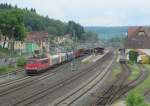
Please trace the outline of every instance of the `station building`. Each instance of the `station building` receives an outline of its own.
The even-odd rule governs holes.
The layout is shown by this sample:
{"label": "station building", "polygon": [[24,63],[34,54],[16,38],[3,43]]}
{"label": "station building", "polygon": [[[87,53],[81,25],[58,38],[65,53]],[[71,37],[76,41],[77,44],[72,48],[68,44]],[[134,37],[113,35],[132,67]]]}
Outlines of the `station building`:
{"label": "station building", "polygon": [[125,55],[127,60],[129,60],[129,51],[133,50],[137,52],[138,52],[139,56],[138,57],[138,63],[140,60],[141,62],[143,58],[141,57],[150,57],[150,27],[148,26],[140,26],[138,27],[129,27],[128,29],[128,33],[126,38],[125,39],[124,45],[125,51]]}

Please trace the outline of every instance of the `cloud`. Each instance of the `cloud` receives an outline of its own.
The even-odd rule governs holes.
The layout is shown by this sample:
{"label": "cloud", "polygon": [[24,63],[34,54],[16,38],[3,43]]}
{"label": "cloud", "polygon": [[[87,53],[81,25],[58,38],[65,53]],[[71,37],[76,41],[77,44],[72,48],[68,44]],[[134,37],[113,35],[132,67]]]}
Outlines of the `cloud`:
{"label": "cloud", "polygon": [[32,8],[30,7],[36,8],[37,12],[45,16],[48,15],[49,15],[49,17],[57,19],[60,19],[64,21],[73,20],[80,23],[84,25],[105,26],[125,25],[150,25],[150,20],[149,22],[150,16],[150,0],[1,0],[0,3],[6,2],[14,4],[18,4],[19,7],[23,8],[27,7]]}

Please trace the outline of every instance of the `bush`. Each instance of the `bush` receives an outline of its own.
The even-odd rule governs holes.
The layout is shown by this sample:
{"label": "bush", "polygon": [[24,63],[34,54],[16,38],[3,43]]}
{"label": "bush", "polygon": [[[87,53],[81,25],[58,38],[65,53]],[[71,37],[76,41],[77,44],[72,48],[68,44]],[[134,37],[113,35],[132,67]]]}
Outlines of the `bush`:
{"label": "bush", "polygon": [[127,106],[150,106],[148,105],[145,103],[144,102],[144,97],[138,94],[132,93],[128,95],[126,99],[126,102]]}
{"label": "bush", "polygon": [[129,60],[134,63],[137,63],[137,59],[139,54],[137,54],[139,53],[133,50],[132,50],[130,51],[129,52]]}
{"label": "bush", "polygon": [[127,64],[129,64],[133,65],[133,62],[131,61],[127,61]]}
{"label": "bush", "polygon": [[149,64],[150,62],[150,57],[148,56],[142,56],[141,59],[141,63],[144,64]]}
{"label": "bush", "polygon": [[0,69],[0,74],[8,72],[9,70],[8,66],[1,66]]}
{"label": "bush", "polygon": [[19,57],[17,60],[17,66],[21,67],[25,66],[26,62],[26,59],[23,57]]}

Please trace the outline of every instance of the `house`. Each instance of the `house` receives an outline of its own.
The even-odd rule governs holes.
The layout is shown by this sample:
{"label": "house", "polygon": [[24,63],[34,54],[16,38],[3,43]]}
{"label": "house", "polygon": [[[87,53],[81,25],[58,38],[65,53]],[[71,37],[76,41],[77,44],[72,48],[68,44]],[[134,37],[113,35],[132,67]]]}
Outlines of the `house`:
{"label": "house", "polygon": [[[10,43],[12,43],[12,40],[9,40],[9,38],[4,36],[0,35],[0,47],[11,49],[10,45],[11,47]],[[16,51],[25,52],[25,43],[22,41],[14,41],[14,50]]]}
{"label": "house", "polygon": [[138,52],[139,56],[138,55],[138,60],[139,62],[142,58],[140,57],[145,56],[150,56],[150,27],[146,26],[140,26],[138,27],[129,27],[128,29],[128,33],[124,43],[124,47],[126,51],[125,52],[127,59],[129,59],[129,52],[130,50],[134,50],[134,51]]}
{"label": "house", "polygon": [[8,37],[6,37],[2,35],[0,35],[0,47],[8,48],[8,39],[9,41]]}
{"label": "house", "polygon": [[49,36],[47,32],[29,32],[25,40],[26,44],[26,51],[29,53],[34,52],[34,50],[38,49],[42,50],[40,49],[46,48],[48,52],[49,50]]}
{"label": "house", "polygon": [[[14,44],[14,49],[15,51],[19,51],[21,54],[22,52],[31,53],[35,51],[33,50],[40,49],[46,48],[48,52],[49,48],[48,40],[49,36],[48,33],[44,32],[28,32],[27,36],[24,41],[15,41]],[[1,35],[0,38],[0,46],[2,47],[11,49],[10,44],[9,42],[13,42],[12,41],[8,39],[8,38]]]}
{"label": "house", "polygon": [[23,51],[23,53],[27,51],[25,51],[26,45],[23,41],[15,41],[14,44],[14,50],[19,52],[22,53]]}

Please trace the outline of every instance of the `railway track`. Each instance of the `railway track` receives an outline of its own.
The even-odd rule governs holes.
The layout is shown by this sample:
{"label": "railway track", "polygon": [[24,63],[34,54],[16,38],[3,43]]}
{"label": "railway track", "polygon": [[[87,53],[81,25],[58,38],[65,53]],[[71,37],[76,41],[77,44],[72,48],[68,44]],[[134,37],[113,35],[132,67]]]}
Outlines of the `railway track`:
{"label": "railway track", "polygon": [[[23,80],[31,78],[31,77],[30,76],[26,76],[28,77],[20,78],[15,80],[7,81],[9,82],[0,83],[0,87],[1,87],[13,84],[20,81],[24,81]],[[41,76],[41,78],[47,75],[51,73],[52,72],[49,73],[49,71],[53,69],[56,71],[56,72],[60,70],[58,69],[54,69],[56,67],[52,67],[51,69],[46,72],[48,73],[44,73],[41,75],[32,76],[33,79],[33,77],[37,77],[40,78]],[[65,64],[71,63],[69,62]],[[21,70],[24,71],[26,70]]]}
{"label": "railway track", "polygon": [[86,68],[77,74],[70,77],[66,79],[65,79],[59,83],[53,86],[48,88],[45,90],[40,92],[40,93],[33,95],[31,96],[33,97],[25,98],[27,99],[20,102],[19,102],[16,104],[11,106],[18,106],[23,105],[27,106],[33,103],[35,102],[33,101],[36,101],[49,94],[55,91],[57,91],[57,89],[59,89],[64,86],[70,83],[71,83],[84,75],[85,75],[91,71],[93,71],[96,67],[97,66],[98,66],[100,61],[103,62],[104,62],[105,59],[109,57],[110,57],[110,53],[109,53],[105,55],[105,57],[98,61],[96,63],[91,66]]}
{"label": "railway track", "polygon": [[148,71],[144,69],[146,68],[143,67],[143,65],[139,65],[140,71],[140,72],[139,76],[135,79],[129,82],[123,87],[122,87],[118,93],[117,94],[116,98],[113,99],[112,103],[116,100],[123,96],[129,91],[134,88],[145,80],[148,76]]}
{"label": "railway track", "polygon": [[[30,76],[26,76],[27,77],[19,78],[14,80],[6,81],[6,82],[2,82],[2,83],[0,83],[0,87],[3,87],[3,86],[8,86],[8,85],[11,85],[18,82],[33,78],[33,76],[31,77]],[[46,73],[43,73],[42,75],[38,75],[34,77],[37,77],[36,79],[41,78],[45,76],[46,76],[52,72],[53,69],[55,72],[53,72],[54,74],[55,72],[60,71],[60,68],[58,69],[57,65],[55,67],[52,67],[50,68],[51,69],[46,72]],[[83,56],[76,59],[77,62],[78,60],[80,61],[81,60],[87,56]],[[64,63],[59,65],[61,67],[61,65],[66,65],[66,64],[69,64],[71,61],[67,62],[67,63]],[[24,69],[17,70],[17,72],[22,72],[25,71]],[[9,75],[3,75],[3,76],[0,76],[0,78],[5,77]],[[14,72],[11,73],[12,75]],[[88,56],[88,55],[87,55]],[[62,70],[63,71],[63,70]]]}
{"label": "railway track", "polygon": [[[137,86],[137,85],[143,81],[144,81],[144,80],[147,75],[147,71],[143,71],[145,70],[141,69],[140,75],[135,79],[131,81],[128,81],[128,77],[130,74],[130,70],[128,66],[126,65],[122,65],[122,66],[124,70],[122,71],[126,71],[126,73],[122,72],[120,76],[120,78],[119,76],[115,82],[114,83],[116,84],[112,84],[104,93],[101,97],[100,96],[95,105],[96,106],[104,106],[111,105],[114,101],[118,99],[128,92],[130,90]],[[121,76],[125,74],[126,74],[125,76]],[[142,68],[141,65],[140,68]],[[118,82],[119,80],[119,84]]]}
{"label": "railway track", "polygon": [[[16,70],[15,70],[11,72],[9,72],[9,75],[13,75],[16,71],[16,73],[20,73],[26,71],[23,69],[18,69]],[[8,74],[2,74],[4,75],[0,75],[0,78],[3,78],[8,76]],[[1,83],[0,82],[0,84],[1,84]]]}
{"label": "railway track", "polygon": [[[149,101],[150,99],[150,89],[148,89],[148,91],[147,89],[145,93],[144,91],[144,96],[145,98],[144,99]],[[147,68],[143,66],[143,67],[147,72],[147,76],[146,79],[148,77],[149,73],[148,69]]]}
{"label": "railway track", "polygon": [[96,103],[95,105],[98,106],[104,106],[112,101],[112,100],[118,91],[118,89],[119,91],[121,87],[124,86],[124,82],[125,84],[127,80],[129,75],[130,75],[131,71],[130,73],[130,70],[127,70],[125,65],[122,65],[122,68],[123,70],[116,80],[111,84],[113,85],[109,85],[111,86],[105,91],[103,93],[99,98]]}
{"label": "railway track", "polygon": [[[106,75],[107,75],[108,71],[108,70],[111,66],[113,62],[113,59],[108,66],[102,71],[99,72],[88,81],[76,89],[75,90],[64,97],[63,97],[58,100],[55,101],[57,102],[52,103],[51,106],[70,106],[76,101],[79,99],[85,94],[93,88],[100,82],[101,82]],[[97,67],[96,70],[100,68],[98,67]]]}
{"label": "railway track", "polygon": [[[42,75],[31,76],[33,77],[28,76],[14,80],[13,80],[6,82],[0,83],[0,87],[1,87],[13,84],[17,82],[23,81],[23,80],[31,78],[36,77],[40,78],[41,76],[41,78],[51,73],[52,72],[48,73],[48,72],[53,69],[55,70],[56,72],[60,70],[58,69],[54,69],[56,67],[57,66],[53,67],[49,70],[48,69],[47,73],[43,73]],[[22,70],[18,72],[24,71],[26,70]],[[5,75],[3,77],[7,76],[9,75]],[[69,62],[65,64],[71,63]],[[82,58],[82,57],[81,56],[81,58]]]}
{"label": "railway track", "polygon": [[24,74],[25,70],[23,69],[19,69],[16,71],[14,71],[10,73],[4,74],[6,75],[1,75],[0,78],[7,78],[12,75],[15,75],[17,73],[18,74],[22,74],[23,76],[23,77],[15,79],[8,80],[3,82],[0,82],[0,84],[1,86],[7,84],[5,83],[10,83],[16,81],[16,80],[20,80],[25,77],[26,77],[25,72]]}
{"label": "railway track", "polygon": [[[50,71],[46,73],[41,74],[43,75],[34,76],[30,77],[32,76],[28,76],[18,80],[12,81],[8,83],[2,84],[0,84],[0,87],[3,87],[6,88],[4,89],[0,90],[0,97],[14,91],[18,90],[27,86],[29,86],[37,82],[50,77],[58,73],[58,72],[62,72],[63,71],[67,68],[70,63],[71,62],[64,64],[63,68],[62,66],[61,66],[53,70],[55,71],[52,72]],[[13,86],[10,85],[14,84],[15,83],[19,83],[18,82],[20,83]],[[79,61],[83,59],[83,58],[82,56],[79,60]],[[7,86],[11,86],[7,88],[4,87],[7,87]]]}
{"label": "railway track", "polygon": [[81,77],[87,73],[91,71],[98,65],[100,61],[103,63],[105,59],[109,58],[110,56],[111,58],[110,53],[107,54],[100,60],[94,64],[93,63],[92,67],[88,67],[83,70],[85,71],[82,71],[66,79],[62,80],[58,83],[52,86],[46,87],[46,88],[41,90],[41,91],[36,92],[36,93],[22,99],[14,102],[14,103],[11,104],[11,106],[17,106],[24,105],[28,106],[30,104],[46,95],[50,94],[50,93],[55,91],[60,88],[70,83],[75,80],[76,80],[80,77]]}

